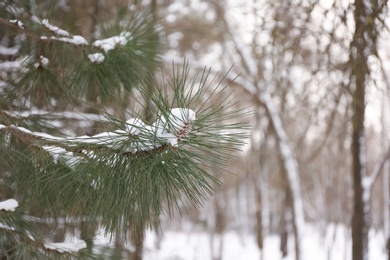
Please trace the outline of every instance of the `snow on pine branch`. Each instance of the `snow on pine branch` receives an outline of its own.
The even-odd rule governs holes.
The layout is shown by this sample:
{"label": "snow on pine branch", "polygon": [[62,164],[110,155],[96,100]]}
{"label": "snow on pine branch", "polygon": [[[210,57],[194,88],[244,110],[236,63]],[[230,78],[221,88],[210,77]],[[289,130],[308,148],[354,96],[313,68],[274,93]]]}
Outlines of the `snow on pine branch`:
{"label": "snow on pine branch", "polygon": [[68,32],[65,30],[61,29],[58,27],[49,23],[48,19],[43,19],[40,23],[52,33],[56,35],[54,36],[49,36],[51,37],[45,36],[41,36],[40,39],[43,40],[51,40],[63,42],[75,45],[77,46],[82,45],[88,45],[88,44],[87,40],[83,37],[79,35],[72,35]]}
{"label": "snow on pine branch", "polygon": [[0,211],[15,211],[15,209],[19,206],[18,202],[14,199],[10,199],[0,202]]}
{"label": "snow on pine branch", "polygon": [[47,58],[42,55],[40,55],[39,60],[39,62],[36,62],[34,65],[35,68],[37,68],[41,66],[45,68],[47,68],[49,63],[49,62],[48,58]]}
{"label": "snow on pine branch", "polygon": [[103,54],[101,53],[92,53],[94,54],[89,54],[88,56],[89,60],[93,63],[99,64],[103,62],[105,58]]}
{"label": "snow on pine branch", "polygon": [[5,56],[9,56],[16,55],[19,51],[20,48],[18,47],[14,47],[10,48],[8,47],[0,46],[0,55]]}
{"label": "snow on pine branch", "polygon": [[94,41],[92,45],[107,52],[114,49],[118,46],[125,46],[132,38],[132,36],[130,32],[121,32],[119,36],[115,36],[108,38]]}
{"label": "snow on pine branch", "polygon": [[[60,28],[50,23],[48,19],[41,20],[37,17],[34,17],[34,21],[45,27],[50,35],[44,35],[38,36],[40,40],[49,41],[55,41],[67,43],[76,46],[89,46],[88,42],[83,36],[79,35],[73,35],[67,31]],[[94,41],[91,45],[105,52],[107,52],[119,47],[125,46],[127,43],[133,39],[131,32],[125,31],[118,35],[107,38]],[[102,53],[94,53],[87,55],[89,60],[93,63],[99,64],[103,62],[105,57]],[[5,55],[16,55],[19,49],[12,48],[8,48],[0,46],[0,54]],[[12,25],[17,25],[21,29],[25,29],[24,24],[19,20],[10,20],[8,21],[0,18],[1,22]],[[18,64],[2,64],[2,66],[7,68],[12,67],[19,67]]]}
{"label": "snow on pine branch", "polygon": [[84,121],[82,120],[89,121],[110,122],[109,119],[108,119],[103,116],[97,114],[68,111],[60,112],[51,112],[43,110],[35,109],[34,109],[30,111],[9,111],[3,110],[0,112],[14,118],[27,119],[30,117],[34,117],[39,116],[45,117],[45,119],[64,119],[75,120]]}
{"label": "snow on pine branch", "polygon": [[41,132],[33,132],[23,127],[0,125],[0,130],[5,129],[14,134],[29,144],[37,145],[48,152],[56,162],[60,159],[64,159],[68,166],[72,166],[84,157],[94,157],[94,144],[96,149],[107,148],[117,151],[130,153],[134,154],[138,152],[142,152],[160,148],[165,145],[172,147],[176,150],[180,140],[188,136],[191,130],[192,123],[196,119],[196,115],[193,110],[186,108],[173,108],[167,114],[163,114],[158,117],[154,124],[150,125],[145,124],[141,119],[133,118],[126,122],[126,128],[123,130],[117,130],[110,132],[105,132],[92,136],[64,137],[57,137]]}
{"label": "snow on pine branch", "polygon": [[86,248],[87,246],[85,241],[78,241],[80,242],[72,243],[68,242],[50,243],[49,242],[44,244],[44,246],[46,249],[56,251],[60,253],[76,253],[80,251],[82,249]]}
{"label": "snow on pine branch", "polygon": [[59,36],[66,37],[70,37],[70,33],[60,28],[49,23],[50,22],[46,19],[42,20],[42,25],[55,34]]}
{"label": "snow on pine branch", "polygon": [[13,19],[9,21],[12,25],[13,24],[17,25],[20,29],[24,29],[25,27],[23,23],[24,22],[20,22],[22,21],[15,19]]}
{"label": "snow on pine branch", "polygon": [[39,38],[42,40],[51,40],[58,41],[75,45],[77,46],[82,45],[88,45],[88,43],[85,38],[79,35],[73,35],[75,36],[65,37],[60,37],[50,36],[52,37],[42,36]]}
{"label": "snow on pine branch", "polygon": [[159,148],[165,144],[169,144],[173,147],[178,147],[178,143],[182,138],[187,137],[190,132],[192,123],[196,118],[195,112],[193,110],[185,108],[175,108],[170,110],[167,119],[165,115],[163,115],[158,118],[154,124],[150,125],[145,124],[141,119],[133,118],[126,121],[126,130],[118,130],[111,132],[105,132],[90,137],[88,136],[84,136],[73,138],[69,138],[66,140],[77,143],[94,144],[104,145],[111,148],[116,149],[123,147],[123,143],[131,137],[133,142],[132,142],[125,148],[126,152],[135,153],[139,151],[148,151],[154,149]]}

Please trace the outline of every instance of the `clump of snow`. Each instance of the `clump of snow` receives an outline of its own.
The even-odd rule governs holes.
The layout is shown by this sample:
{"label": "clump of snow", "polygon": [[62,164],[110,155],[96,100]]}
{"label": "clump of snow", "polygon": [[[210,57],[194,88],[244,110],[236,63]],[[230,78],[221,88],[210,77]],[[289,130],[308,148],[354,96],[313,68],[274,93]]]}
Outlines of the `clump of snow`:
{"label": "clump of snow", "polygon": [[15,24],[19,27],[19,28],[24,29],[25,27],[23,23],[19,20],[15,19],[13,19],[8,22]]}
{"label": "clump of snow", "polygon": [[132,118],[126,121],[126,131],[131,135],[139,135],[141,131],[141,129],[145,128],[145,124],[141,119],[137,118]]}
{"label": "clump of snow", "polygon": [[74,35],[71,40],[70,43],[72,43],[76,45],[88,45],[88,43],[85,39],[84,37],[78,35]]}
{"label": "clump of snow", "polygon": [[94,54],[89,54],[88,56],[89,60],[93,63],[99,64],[103,62],[105,58],[103,54],[101,53],[92,53]]}
{"label": "clump of snow", "polygon": [[172,133],[179,138],[186,137],[189,133],[191,129],[192,122],[196,120],[196,115],[194,111],[190,109],[186,108],[173,108],[168,115],[168,120],[164,115],[159,119],[157,120],[155,124],[162,128],[164,132],[168,132]]}
{"label": "clump of snow", "polygon": [[1,223],[0,224],[0,229],[5,229],[6,230],[13,231],[16,229],[7,225],[5,225]]}
{"label": "clump of snow", "polygon": [[92,45],[105,51],[106,52],[107,52],[114,49],[118,46],[125,46],[128,42],[128,41],[132,39],[131,33],[129,32],[121,32],[119,36],[115,36],[108,38],[100,40],[96,40]]}
{"label": "clump of snow", "polygon": [[76,253],[83,249],[87,247],[85,241],[80,241],[76,243],[65,242],[57,243],[45,243],[44,246],[47,249],[56,251],[60,253]]}
{"label": "clump of snow", "polygon": [[74,155],[73,152],[70,152],[63,148],[54,146],[42,146],[42,148],[50,154],[53,158],[55,163],[58,163],[59,160],[63,161],[67,166],[72,167],[80,160],[80,157]]}
{"label": "clump of snow", "polygon": [[0,55],[6,56],[10,56],[15,55],[19,52],[19,48],[17,47],[7,48],[9,47],[0,46]]}
{"label": "clump of snow", "polygon": [[52,32],[60,36],[62,36],[69,37],[70,35],[67,31],[63,30],[56,26],[50,24],[48,20],[47,19],[43,19],[45,20],[42,20],[42,25],[44,26]]}
{"label": "clump of snow", "polygon": [[21,62],[17,60],[15,61],[8,61],[0,62],[0,68],[1,70],[10,71],[14,71],[20,69],[21,65]]}
{"label": "clump of snow", "polygon": [[175,135],[171,133],[166,133],[158,131],[157,134],[158,137],[165,140],[167,143],[174,147],[177,147],[178,145],[179,138]]}
{"label": "clump of snow", "polygon": [[10,199],[0,202],[0,210],[5,211],[15,211],[15,209],[19,206],[18,202],[14,199]]}
{"label": "clump of snow", "polygon": [[40,61],[34,64],[34,67],[37,68],[40,66],[47,68],[46,67],[48,66],[49,62],[48,58],[47,58],[42,55],[40,55]]}
{"label": "clump of snow", "polygon": [[49,63],[49,62],[48,58],[47,58],[42,55],[40,57],[40,61],[43,66],[47,66]]}
{"label": "clump of snow", "polygon": [[67,43],[75,45],[88,45],[88,43],[84,37],[77,35],[73,35],[75,36],[67,37],[58,37],[50,36],[52,37],[42,36],[39,38],[42,40],[53,40]]}

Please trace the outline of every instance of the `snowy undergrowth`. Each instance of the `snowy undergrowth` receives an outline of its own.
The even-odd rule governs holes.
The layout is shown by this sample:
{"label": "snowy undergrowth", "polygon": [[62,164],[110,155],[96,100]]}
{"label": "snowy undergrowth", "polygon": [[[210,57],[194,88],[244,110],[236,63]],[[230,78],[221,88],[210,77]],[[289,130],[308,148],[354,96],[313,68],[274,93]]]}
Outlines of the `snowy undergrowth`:
{"label": "snowy undergrowth", "polygon": [[[144,260],[211,260],[210,249],[210,240],[211,236],[205,232],[193,232],[195,233],[166,231],[163,236],[159,249],[156,248],[156,235],[153,233],[147,233],[144,249]],[[329,225],[324,235],[316,227],[308,225],[304,233],[305,241],[303,245],[303,255],[305,260],[325,260],[329,259],[336,260],[351,260],[351,246],[350,231],[341,225]],[[222,260],[256,260],[260,259],[260,251],[256,244],[256,239],[254,235],[245,235],[234,232],[228,232],[224,234],[224,244],[222,252]],[[384,237],[381,232],[370,231],[369,260],[385,260],[386,258]],[[274,260],[283,259],[280,250],[280,240],[278,236],[274,235],[265,238],[264,245],[263,260]],[[290,236],[289,245],[289,254],[284,260],[294,260],[294,253],[293,249],[294,245],[292,236]]]}

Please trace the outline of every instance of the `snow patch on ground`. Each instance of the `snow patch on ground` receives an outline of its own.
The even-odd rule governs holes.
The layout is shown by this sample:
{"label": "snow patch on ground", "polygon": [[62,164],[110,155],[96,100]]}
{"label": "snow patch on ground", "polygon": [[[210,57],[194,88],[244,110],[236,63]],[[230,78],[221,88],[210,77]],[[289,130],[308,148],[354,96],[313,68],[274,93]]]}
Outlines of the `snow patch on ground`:
{"label": "snow patch on ground", "polygon": [[[144,259],[151,260],[212,260],[211,253],[211,236],[205,232],[196,232],[190,233],[182,231],[165,231],[158,249],[157,244],[157,237],[155,233],[149,232],[146,236],[144,247]],[[350,231],[341,225],[335,225],[331,224],[327,228],[325,232],[320,232],[318,227],[308,226],[304,232],[303,257],[304,260],[352,260],[352,243],[350,237]],[[295,260],[293,236],[291,234],[288,244],[288,248],[289,252],[287,257],[283,258],[280,249],[280,238],[276,235],[267,236],[264,240],[264,248],[262,252],[258,249],[255,236],[250,234],[242,234],[232,231],[224,233],[223,237],[222,260],[253,260],[264,259],[277,260],[281,259],[288,260]],[[385,244],[383,234],[372,230],[370,233],[369,254],[369,260],[386,260]]]}

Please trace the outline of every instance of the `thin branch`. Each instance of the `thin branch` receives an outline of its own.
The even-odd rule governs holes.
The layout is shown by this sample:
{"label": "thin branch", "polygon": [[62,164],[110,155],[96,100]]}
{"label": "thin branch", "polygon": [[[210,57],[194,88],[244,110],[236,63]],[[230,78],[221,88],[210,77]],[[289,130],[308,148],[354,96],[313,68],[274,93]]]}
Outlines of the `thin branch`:
{"label": "thin branch", "polygon": [[383,172],[382,170],[385,164],[390,158],[390,146],[387,151],[383,155],[380,161],[376,164],[371,172],[370,176],[367,176],[367,177],[369,181],[368,183],[370,192],[372,192],[372,191],[374,184],[379,177],[381,172]]}
{"label": "thin branch", "polygon": [[25,111],[14,111],[0,110],[0,115],[10,117],[16,119],[27,119],[31,117],[35,117],[39,116],[45,119],[62,119],[77,120],[82,121],[82,120],[102,122],[112,122],[107,118],[97,114],[68,111],[56,112],[51,112],[43,110]]}

